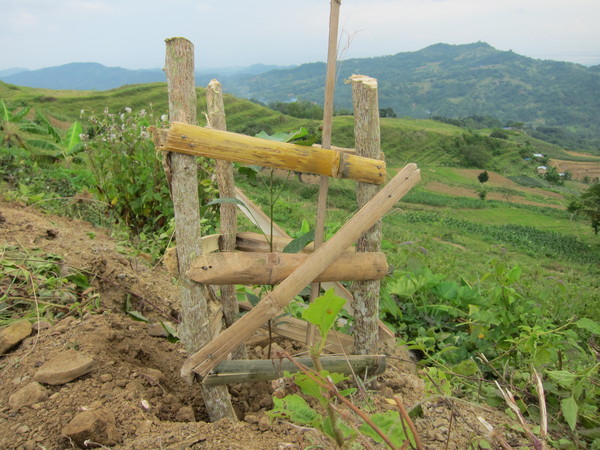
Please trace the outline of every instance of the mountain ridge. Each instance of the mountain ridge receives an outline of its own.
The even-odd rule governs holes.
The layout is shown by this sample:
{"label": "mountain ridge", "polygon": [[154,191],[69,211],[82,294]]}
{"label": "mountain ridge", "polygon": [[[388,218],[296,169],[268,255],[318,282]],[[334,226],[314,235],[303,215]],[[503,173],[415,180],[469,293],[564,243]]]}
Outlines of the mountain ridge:
{"label": "mountain ridge", "polygon": [[[596,119],[600,113],[600,66],[588,67],[575,63],[530,58],[511,51],[501,51],[484,42],[457,45],[438,43],[413,52],[403,52],[385,56],[347,59],[339,62],[335,99],[336,109],[352,110],[351,88],[343,82],[353,74],[368,75],[378,79],[380,108],[392,108],[397,115],[418,118],[461,118],[473,116],[493,117],[503,122],[523,122],[535,128],[552,142],[565,144],[571,142],[578,147],[600,149],[600,126]],[[225,93],[265,103],[300,100],[323,104],[326,63],[313,62],[291,67],[278,67],[255,65],[248,68],[206,69],[196,73],[196,84],[203,87],[214,77],[223,83]],[[160,69],[132,70],[117,68],[108,68],[96,63],[73,63],[68,65],[0,77],[5,82],[17,85],[33,86],[25,80],[42,76],[45,86],[38,84],[34,87],[61,89],[105,90],[128,84],[140,84],[165,81],[165,75]],[[110,78],[110,84],[103,84],[97,78]],[[57,79],[58,85],[49,86],[51,79]]]}

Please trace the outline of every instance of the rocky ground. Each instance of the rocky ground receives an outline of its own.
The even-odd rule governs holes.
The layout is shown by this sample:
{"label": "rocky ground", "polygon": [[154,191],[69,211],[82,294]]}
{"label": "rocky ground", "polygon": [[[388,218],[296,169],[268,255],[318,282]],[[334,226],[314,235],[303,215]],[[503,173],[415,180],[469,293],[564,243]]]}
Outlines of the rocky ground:
{"label": "rocky ground", "polygon": [[[21,205],[0,202],[0,251],[4,255],[15,249],[59,256],[64,274],[77,270],[93,275],[93,283],[87,294],[95,299],[94,307],[71,311],[58,319],[41,315],[0,330],[0,441],[0,449],[51,449],[98,447],[137,449],[233,448],[256,449],[301,448],[333,448],[333,444],[316,431],[270,420],[263,414],[273,406],[271,382],[231,385],[229,389],[239,421],[209,422],[198,385],[188,385],[178,375],[186,354],[181,344],[168,341],[158,319],[176,322],[178,315],[177,287],[163,266],[149,266],[143,259],[124,256],[114,241],[103,231],[87,223],[47,215]],[[407,353],[401,349],[392,349],[385,372],[372,384],[368,399],[374,411],[396,410],[392,397],[398,396],[408,410],[420,404],[423,412],[414,422],[425,448],[461,449],[475,447],[483,438],[497,447],[504,438],[513,446],[526,443],[523,437],[508,433],[509,418],[497,410],[452,399],[426,395],[423,382]],[[266,358],[269,337],[258,332],[247,345],[253,358]],[[136,321],[122,310],[127,300],[132,308],[151,319],[150,323]],[[4,295],[10,284],[10,273],[0,266],[0,295]],[[288,352],[298,352],[300,344],[278,339],[277,344]]]}

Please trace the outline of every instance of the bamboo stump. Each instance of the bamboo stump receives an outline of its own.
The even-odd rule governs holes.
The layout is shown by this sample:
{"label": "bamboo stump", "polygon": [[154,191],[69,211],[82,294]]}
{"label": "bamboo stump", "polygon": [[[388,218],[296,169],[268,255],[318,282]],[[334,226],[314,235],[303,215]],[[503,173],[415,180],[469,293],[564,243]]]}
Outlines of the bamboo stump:
{"label": "bamboo stump", "polygon": [[[355,121],[355,143],[357,155],[364,157],[376,159],[380,158],[380,129],[377,84],[377,79],[354,74],[351,78]],[[355,353],[363,355],[376,353],[378,349],[378,331],[380,280],[370,280],[366,281],[357,281],[353,283],[355,330],[354,334],[355,346]],[[359,238],[356,245],[357,252],[379,252],[381,248],[381,240],[382,232],[381,221],[377,221],[375,225]],[[358,207],[361,208],[379,192],[378,186],[358,181],[356,194]]]}
{"label": "bamboo stump", "polygon": [[[179,333],[186,350],[192,354],[197,351],[211,340],[210,323],[204,286],[197,284],[184,275],[194,256],[202,255],[197,170],[196,159],[192,156],[172,153],[167,155],[167,163],[171,178],[171,193],[173,201],[176,225],[177,256],[180,273],[179,280],[181,303],[182,322]],[[171,38],[166,40],[166,56],[165,69],[167,80],[169,103],[170,120],[191,123],[196,123],[196,94],[195,90],[193,44],[185,38]],[[237,421],[226,386],[201,386],[202,394],[207,411],[212,421],[227,418]]]}

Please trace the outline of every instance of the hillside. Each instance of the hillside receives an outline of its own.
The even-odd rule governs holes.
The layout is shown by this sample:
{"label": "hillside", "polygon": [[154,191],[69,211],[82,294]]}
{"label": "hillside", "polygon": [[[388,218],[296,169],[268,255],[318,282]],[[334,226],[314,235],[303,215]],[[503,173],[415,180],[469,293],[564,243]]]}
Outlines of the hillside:
{"label": "hillside", "polygon": [[[574,149],[583,148],[594,151],[600,149],[600,126],[596,119],[600,114],[600,73],[597,66],[587,67],[572,63],[533,59],[508,51],[499,51],[484,42],[462,45],[436,44],[418,51],[371,58],[352,59],[340,61],[336,91],[336,108],[351,109],[351,88],[343,82],[355,72],[379,79],[379,99],[381,108],[392,108],[397,115],[415,118],[487,116],[497,119],[503,123],[524,122],[533,136]],[[255,99],[265,103],[292,101],[296,99],[322,103],[325,63],[316,62],[293,67],[280,67],[257,65],[244,68],[206,69],[196,74],[197,86],[204,86],[214,77],[223,83],[225,92],[248,99]],[[95,90],[112,89],[123,85],[164,81],[164,73],[159,70],[130,70],[89,63],[75,63],[62,66],[1,76],[0,80],[16,85],[60,89],[76,89]]]}
{"label": "hillside", "polygon": [[[484,42],[465,45],[437,44],[416,52],[406,52],[384,57],[346,60],[340,63],[336,93],[336,108],[351,108],[351,88],[343,83],[351,74],[359,73],[377,78],[379,82],[379,101],[382,108],[392,107],[397,115],[421,118],[440,116],[454,118],[478,115],[494,117],[504,122],[513,121],[524,122],[537,129],[539,135],[564,143],[570,132],[576,136],[575,145],[596,148],[600,145],[600,128],[595,119],[600,113],[600,73],[596,70],[572,63],[537,60],[508,51],[498,51]],[[322,103],[325,63],[311,63],[290,69],[273,71],[253,77],[234,77],[223,82],[229,93],[247,98],[254,98],[264,102],[302,100]],[[569,129],[558,131],[552,127],[563,127]],[[567,136],[556,136],[560,132]]]}
{"label": "hillside", "polygon": [[[173,245],[173,210],[164,168],[145,129],[148,124],[168,125],[159,117],[168,113],[165,83],[134,85],[106,91],[57,91],[0,84],[0,97],[8,106],[1,116],[13,121],[0,131],[0,234],[6,239],[2,251],[4,306],[0,319],[7,325],[18,319],[47,323],[5,358],[6,366],[0,377],[4,390],[0,444],[28,447],[66,447],[70,421],[99,412],[116,434],[90,440],[107,445],[117,441],[125,448],[152,448],[169,445],[191,446],[188,436],[203,436],[197,447],[226,448],[241,437],[251,448],[274,448],[282,439],[306,447],[306,427],[296,428],[295,435],[264,417],[275,401],[271,384],[236,387],[231,391],[239,416],[246,420],[238,428],[189,421],[207,418],[198,390],[183,386],[178,372],[184,357],[178,345],[150,334],[147,325],[131,319],[179,321],[179,307],[172,279],[159,263],[166,247]],[[422,180],[383,220],[382,249],[391,268],[380,293],[380,317],[395,333],[398,345],[408,345],[422,358],[417,364],[404,354],[390,357],[388,369],[368,393],[371,406],[389,411],[388,400],[398,394],[415,415],[416,426],[428,447],[466,448],[474,442],[492,448],[498,440],[474,426],[482,416],[516,448],[527,447],[526,438],[507,430],[515,428],[493,408],[507,409],[493,381],[517,393],[531,392],[532,366],[543,376],[550,427],[548,446],[594,448],[589,432],[600,425],[597,353],[600,243],[587,218],[565,210],[571,199],[591,186],[575,172],[572,179],[554,185],[536,172],[539,162],[532,153],[542,153],[547,164],[578,163],[587,170],[600,168],[600,158],[535,139],[519,128],[475,130],[431,119],[382,118],[381,139],[389,177],[408,162],[418,162]],[[289,234],[297,238],[315,223],[319,177],[234,166],[235,184]],[[290,117],[248,100],[225,95],[227,129],[252,135],[264,130],[270,134],[304,126],[316,130],[320,122]],[[15,398],[46,363],[62,366],[63,350],[90,355],[98,364],[92,372],[62,386],[44,387],[35,404],[17,410]],[[326,233],[329,238],[356,211],[356,184],[349,180],[331,179],[327,204]],[[223,232],[209,203],[216,195],[210,161],[199,159],[203,234]],[[33,137],[59,142],[75,120],[81,122],[85,144],[72,150],[40,154],[37,146],[18,147]],[[333,124],[335,145],[353,147],[353,117],[336,116]],[[520,396],[528,421],[538,429],[537,394]],[[249,345],[252,357],[269,358],[267,331]],[[198,88],[198,119],[203,122],[206,111],[204,89]],[[30,136],[27,131],[51,123],[55,134]],[[238,231],[257,231],[240,213]],[[551,383],[564,379],[578,379],[576,386]],[[568,418],[562,405],[575,403],[578,411],[567,410]],[[483,168],[488,170],[488,182],[479,182]],[[67,215],[80,220],[72,221],[51,214]],[[287,342],[277,339],[277,345],[290,349]]]}

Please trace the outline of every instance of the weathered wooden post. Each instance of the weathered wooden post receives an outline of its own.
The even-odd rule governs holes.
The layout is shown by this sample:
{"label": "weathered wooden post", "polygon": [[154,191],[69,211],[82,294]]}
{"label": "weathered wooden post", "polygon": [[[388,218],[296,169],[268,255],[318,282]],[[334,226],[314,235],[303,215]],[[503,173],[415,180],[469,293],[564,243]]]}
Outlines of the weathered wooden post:
{"label": "weathered wooden post", "polygon": [[[179,268],[179,281],[181,301],[182,322],[179,333],[187,351],[192,355],[211,340],[210,323],[206,302],[205,287],[192,281],[185,275],[193,258],[202,254],[198,189],[197,166],[195,157],[183,154],[169,153],[167,159],[171,177],[171,193],[173,201],[176,225],[177,257]],[[196,95],[194,73],[194,58],[193,45],[189,40],[182,38],[171,38],[166,40],[166,55],[165,70],[167,79],[169,103],[170,120],[196,124]],[[236,419],[226,386],[201,386],[203,398],[209,417],[214,421],[224,418]]]}
{"label": "weathered wooden post", "polygon": [[[352,86],[355,126],[355,147],[357,155],[375,159],[380,159],[380,127],[377,84],[376,79],[360,75],[354,75],[350,78]],[[378,327],[380,280],[353,281],[352,288],[355,301],[353,303],[355,323],[354,341],[356,354],[375,354],[378,350]],[[379,221],[359,238],[356,245],[357,252],[379,252],[381,248],[381,221]],[[377,185],[357,181],[357,190],[356,194],[358,207],[362,208],[380,190]]]}
{"label": "weathered wooden post", "polygon": [[[221,85],[218,81],[213,79],[208,85],[206,91],[208,118],[208,124],[211,128],[226,131],[226,119]],[[237,224],[236,205],[232,203],[221,203],[220,208],[220,227],[222,239],[221,245],[222,251],[233,252],[236,248],[236,232]],[[216,172],[220,198],[236,198],[234,179],[232,162],[216,159]],[[239,314],[239,308],[234,285],[220,285],[222,309],[226,327],[232,326]],[[247,359],[245,344],[243,344],[234,352],[233,359]]]}

